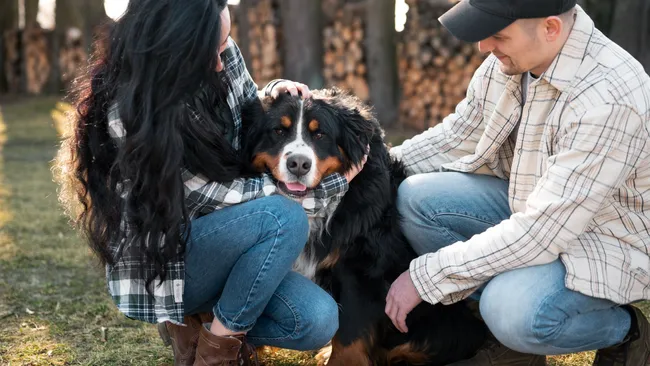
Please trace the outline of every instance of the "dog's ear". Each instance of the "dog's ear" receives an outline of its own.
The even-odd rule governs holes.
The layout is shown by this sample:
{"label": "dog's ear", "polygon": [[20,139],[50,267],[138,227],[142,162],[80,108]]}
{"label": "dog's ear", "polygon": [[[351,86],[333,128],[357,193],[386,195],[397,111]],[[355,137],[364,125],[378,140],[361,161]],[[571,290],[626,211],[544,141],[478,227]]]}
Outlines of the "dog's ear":
{"label": "dog's ear", "polygon": [[344,168],[349,169],[351,164],[359,164],[367,151],[366,150],[375,135],[381,131],[379,124],[370,107],[358,98],[337,88],[330,88],[320,91],[314,91],[314,98],[327,106],[341,131],[337,143],[345,155],[347,161]]}

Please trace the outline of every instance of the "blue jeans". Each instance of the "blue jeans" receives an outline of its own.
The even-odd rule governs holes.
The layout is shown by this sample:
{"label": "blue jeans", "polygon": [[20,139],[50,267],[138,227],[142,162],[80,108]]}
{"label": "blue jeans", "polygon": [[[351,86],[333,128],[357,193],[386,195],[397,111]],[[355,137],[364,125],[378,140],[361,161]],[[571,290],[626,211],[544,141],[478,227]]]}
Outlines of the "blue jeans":
{"label": "blue jeans", "polygon": [[272,196],[221,209],[193,221],[186,251],[186,272],[184,302],[186,314],[212,311],[217,319],[227,328],[234,331],[247,331],[249,341],[257,346],[266,345],[298,350],[311,350],[324,346],[331,339],[338,328],[338,307],[332,297],[310,280],[291,270],[292,265],[302,250],[308,237],[308,223],[306,214],[299,204],[280,196]]}
{"label": "blue jeans", "polygon": [[[517,269],[496,276],[474,293],[471,297],[478,299],[481,315],[494,336],[507,347],[523,353],[545,355],[564,354],[604,348],[621,342],[629,331],[631,318],[626,310],[607,300],[587,296],[566,288],[564,283],[565,267],[559,259],[549,264]],[[404,230],[411,245],[419,255],[432,252],[458,241],[464,241],[508,218],[511,214],[508,202],[508,182],[494,177],[450,172],[442,172],[411,176],[400,186],[398,194],[398,207],[403,219]]]}

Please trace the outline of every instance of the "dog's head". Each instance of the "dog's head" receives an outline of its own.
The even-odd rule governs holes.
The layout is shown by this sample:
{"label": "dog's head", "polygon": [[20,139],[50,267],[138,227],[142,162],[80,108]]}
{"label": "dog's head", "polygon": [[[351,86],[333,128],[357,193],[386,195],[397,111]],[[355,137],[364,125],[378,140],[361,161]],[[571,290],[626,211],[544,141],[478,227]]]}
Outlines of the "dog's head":
{"label": "dog's head", "polygon": [[343,173],[360,163],[373,136],[381,135],[381,130],[378,122],[371,112],[370,108],[357,98],[336,88],[312,91],[313,97],[305,100],[285,94],[274,100],[270,98],[246,107],[243,112],[244,126],[244,139],[243,148],[246,158],[258,172],[269,171],[279,182],[279,188],[286,194],[295,198],[301,197],[320,183],[325,176],[336,172]]}

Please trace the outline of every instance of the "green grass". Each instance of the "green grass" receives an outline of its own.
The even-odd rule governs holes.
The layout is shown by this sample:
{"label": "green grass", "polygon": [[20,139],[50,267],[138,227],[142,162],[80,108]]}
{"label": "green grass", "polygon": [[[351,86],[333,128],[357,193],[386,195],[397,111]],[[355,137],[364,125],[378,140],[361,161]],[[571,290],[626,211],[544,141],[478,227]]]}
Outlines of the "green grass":
{"label": "green grass", "polygon": [[[0,365],[172,365],[171,349],[163,347],[156,331],[155,326],[127,319],[116,310],[106,291],[103,269],[99,267],[80,238],[72,231],[57,202],[56,189],[51,173],[51,163],[57,148],[57,131],[49,114],[57,102],[56,98],[39,98],[16,101],[3,105],[4,123],[0,114]],[[266,350],[260,355],[265,364],[279,366],[315,364],[311,353]],[[589,365],[592,353],[551,358],[550,364],[568,366]]]}

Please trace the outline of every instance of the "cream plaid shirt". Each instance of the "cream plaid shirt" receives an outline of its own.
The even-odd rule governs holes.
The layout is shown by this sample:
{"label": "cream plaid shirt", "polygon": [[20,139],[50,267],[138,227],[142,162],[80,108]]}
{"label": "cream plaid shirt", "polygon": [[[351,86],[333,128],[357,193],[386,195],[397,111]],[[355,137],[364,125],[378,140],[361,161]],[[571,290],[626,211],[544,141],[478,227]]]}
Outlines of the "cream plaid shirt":
{"label": "cream plaid shirt", "polygon": [[[526,103],[522,105],[521,76],[507,76],[500,72],[497,58],[490,56],[477,70],[469,86],[466,97],[442,123],[392,149],[392,154],[403,159],[410,174],[447,170],[492,175],[509,180],[509,202],[513,216],[475,237],[412,260],[410,274],[421,297],[427,302],[448,304],[465,298],[482,284],[500,273],[522,267],[545,264],[560,258],[567,269],[566,288],[623,304],[650,297],[650,79],[638,62],[594,27],[593,20],[578,6],[576,22],[567,42],[548,70],[528,86]],[[521,119],[516,142],[508,137]]]}

